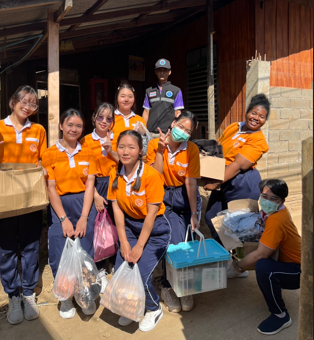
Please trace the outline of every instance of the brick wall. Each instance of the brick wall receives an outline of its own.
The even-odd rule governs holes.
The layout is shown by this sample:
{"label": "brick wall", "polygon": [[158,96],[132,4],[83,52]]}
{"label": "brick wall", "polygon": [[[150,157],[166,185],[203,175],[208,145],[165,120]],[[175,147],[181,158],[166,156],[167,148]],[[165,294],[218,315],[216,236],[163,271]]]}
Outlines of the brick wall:
{"label": "brick wall", "polygon": [[260,171],[262,178],[272,178],[277,177],[282,178],[291,184],[301,179],[301,158],[302,140],[314,135],[313,134],[313,90],[309,90],[281,87],[269,87],[269,95],[271,103],[271,111],[268,121],[263,128],[263,130],[269,146],[269,150],[267,154],[262,157],[258,164],[258,170]]}

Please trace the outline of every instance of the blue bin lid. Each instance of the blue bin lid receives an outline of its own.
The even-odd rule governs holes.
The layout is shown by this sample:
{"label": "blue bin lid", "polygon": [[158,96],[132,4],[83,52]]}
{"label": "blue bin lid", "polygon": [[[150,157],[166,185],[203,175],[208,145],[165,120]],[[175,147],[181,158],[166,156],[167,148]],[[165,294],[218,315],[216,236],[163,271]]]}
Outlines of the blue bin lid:
{"label": "blue bin lid", "polygon": [[202,243],[199,258],[197,258],[198,248],[200,242],[196,240],[194,243],[191,241],[186,244],[182,242],[176,245],[171,244],[168,248],[167,253],[166,260],[173,268],[178,269],[187,267],[194,266],[201,264],[211,263],[221,261],[226,261],[230,259],[230,253],[217,242],[213,239],[206,239],[205,242],[207,253],[207,257],[205,254],[204,247]]}

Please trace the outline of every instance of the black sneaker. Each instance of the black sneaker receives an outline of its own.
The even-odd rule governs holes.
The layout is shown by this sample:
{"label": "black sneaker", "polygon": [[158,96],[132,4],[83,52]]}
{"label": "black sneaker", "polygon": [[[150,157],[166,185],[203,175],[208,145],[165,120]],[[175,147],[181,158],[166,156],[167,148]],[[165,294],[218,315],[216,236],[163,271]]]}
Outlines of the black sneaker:
{"label": "black sneaker", "polygon": [[288,313],[289,312],[286,312],[286,316],[284,318],[280,318],[278,317],[274,314],[272,314],[258,326],[257,330],[262,334],[269,335],[273,335],[278,333],[285,328],[288,328],[292,323],[292,321]]}

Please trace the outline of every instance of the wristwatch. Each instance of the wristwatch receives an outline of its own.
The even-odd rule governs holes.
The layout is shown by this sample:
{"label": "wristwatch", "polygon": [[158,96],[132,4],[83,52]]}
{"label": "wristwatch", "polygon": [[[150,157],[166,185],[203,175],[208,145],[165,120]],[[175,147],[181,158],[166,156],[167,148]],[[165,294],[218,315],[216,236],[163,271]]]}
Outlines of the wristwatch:
{"label": "wristwatch", "polygon": [[61,223],[68,217],[66,216],[62,216],[64,217],[60,217],[59,220]]}

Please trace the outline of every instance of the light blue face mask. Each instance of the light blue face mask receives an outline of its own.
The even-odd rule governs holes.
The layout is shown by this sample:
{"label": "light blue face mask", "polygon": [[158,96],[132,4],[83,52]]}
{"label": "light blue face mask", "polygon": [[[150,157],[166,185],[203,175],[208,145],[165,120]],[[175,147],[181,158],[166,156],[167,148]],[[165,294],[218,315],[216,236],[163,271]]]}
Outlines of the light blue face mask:
{"label": "light blue face mask", "polygon": [[262,210],[267,214],[269,214],[277,211],[279,206],[282,203],[275,203],[265,199],[261,197],[259,199],[259,203],[261,207]]}
{"label": "light blue face mask", "polygon": [[184,142],[189,140],[190,136],[190,135],[186,133],[186,132],[179,128],[175,126],[172,128],[171,135],[174,142]]}

